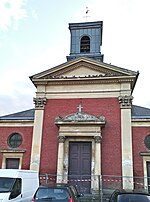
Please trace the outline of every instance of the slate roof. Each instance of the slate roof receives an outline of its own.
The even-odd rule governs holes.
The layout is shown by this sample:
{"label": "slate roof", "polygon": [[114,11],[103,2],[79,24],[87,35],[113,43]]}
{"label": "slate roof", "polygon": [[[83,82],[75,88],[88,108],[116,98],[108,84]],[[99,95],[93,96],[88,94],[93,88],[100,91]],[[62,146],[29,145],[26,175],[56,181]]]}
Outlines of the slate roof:
{"label": "slate roof", "polygon": [[150,118],[150,109],[148,108],[138,106],[134,105],[132,107],[132,118],[142,118],[140,119],[145,118]]}
{"label": "slate roof", "polygon": [[34,120],[34,114],[35,110],[34,109],[30,109],[28,110],[22,111],[17,113],[9,114],[4,116],[0,116],[0,120]]}
{"label": "slate roof", "polygon": [[[10,114],[4,116],[0,116],[0,121],[3,120],[34,120],[34,115],[35,109],[30,109],[28,110],[16,113]],[[132,107],[132,118],[137,119],[144,119],[148,118],[149,120],[150,116],[150,109],[148,108],[138,106],[134,105]]]}

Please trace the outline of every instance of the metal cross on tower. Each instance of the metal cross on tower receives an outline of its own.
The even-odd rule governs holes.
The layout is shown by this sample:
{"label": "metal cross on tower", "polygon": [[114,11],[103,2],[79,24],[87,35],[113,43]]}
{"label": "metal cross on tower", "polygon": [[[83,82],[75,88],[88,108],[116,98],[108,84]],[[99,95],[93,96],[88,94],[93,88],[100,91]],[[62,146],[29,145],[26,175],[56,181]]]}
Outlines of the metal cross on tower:
{"label": "metal cross on tower", "polygon": [[87,18],[91,16],[88,16],[88,15],[89,10],[87,6],[86,8],[86,16],[83,17],[86,18],[86,22],[87,20]]}

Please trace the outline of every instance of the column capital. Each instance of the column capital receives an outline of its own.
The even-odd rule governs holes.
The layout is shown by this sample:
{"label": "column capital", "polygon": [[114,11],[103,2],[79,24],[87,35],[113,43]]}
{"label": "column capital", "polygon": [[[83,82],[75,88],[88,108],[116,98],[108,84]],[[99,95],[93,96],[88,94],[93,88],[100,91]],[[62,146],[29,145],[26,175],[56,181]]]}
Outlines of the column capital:
{"label": "column capital", "polygon": [[46,106],[46,101],[47,101],[46,97],[36,97],[38,98],[33,98],[33,101],[35,105],[35,109],[44,109],[45,104]]}
{"label": "column capital", "polygon": [[98,136],[94,136],[95,143],[101,143],[102,137],[103,136],[96,135]]}
{"label": "column capital", "polygon": [[59,143],[64,143],[66,138],[67,137],[60,135],[62,136],[58,136],[58,139]]}
{"label": "column capital", "polygon": [[125,108],[123,109],[127,108],[125,109],[129,108],[128,109],[132,107],[132,103],[133,97],[132,95],[127,96],[127,95],[123,96],[119,96],[118,99],[120,104],[120,108]]}

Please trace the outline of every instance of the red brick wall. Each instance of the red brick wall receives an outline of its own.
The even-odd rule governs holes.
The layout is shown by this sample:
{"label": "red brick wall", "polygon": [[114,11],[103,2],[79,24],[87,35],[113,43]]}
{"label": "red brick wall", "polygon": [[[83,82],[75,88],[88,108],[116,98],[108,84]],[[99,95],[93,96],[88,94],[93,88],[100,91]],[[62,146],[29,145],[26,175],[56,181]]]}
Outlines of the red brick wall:
{"label": "red brick wall", "polygon": [[145,137],[150,134],[150,127],[134,127],[132,128],[133,140],[133,155],[134,171],[134,175],[137,176],[142,176],[144,175],[143,170],[143,159],[141,155],[140,157],[140,152],[150,151],[148,150],[144,143],[144,141]]}
{"label": "red brick wall", "polygon": [[[0,149],[13,149],[7,144],[7,140],[9,136],[10,135],[15,132],[20,133],[22,135],[23,141],[21,145],[17,148],[16,149],[22,150],[26,150],[26,151],[23,156],[23,160],[22,169],[29,169],[30,167],[30,159],[31,151],[32,141],[33,127],[0,127]],[[2,153],[0,156],[0,168],[2,164]]]}
{"label": "red brick wall", "polygon": [[56,99],[48,100],[46,106],[45,105],[44,122],[43,136],[42,145],[41,164],[40,173],[56,173],[57,167],[57,156],[58,142],[57,138],[58,134],[58,128],[54,123],[56,117],[61,116],[63,117],[70,114],[77,112],[77,107],[80,103],[84,107],[83,112],[97,116],[104,116],[106,119],[106,125],[102,133],[103,138],[102,139],[102,173],[106,175],[121,175],[121,148],[120,143],[121,145],[120,134],[120,108],[119,103],[117,98],[108,98],[103,99],[102,98],[98,99]]}

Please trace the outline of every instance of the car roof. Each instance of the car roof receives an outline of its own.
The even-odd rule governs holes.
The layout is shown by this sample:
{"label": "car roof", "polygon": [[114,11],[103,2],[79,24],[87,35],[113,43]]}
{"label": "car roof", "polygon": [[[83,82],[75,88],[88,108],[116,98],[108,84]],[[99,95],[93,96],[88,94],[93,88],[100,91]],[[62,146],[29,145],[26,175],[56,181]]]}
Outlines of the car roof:
{"label": "car roof", "polygon": [[150,197],[150,194],[148,192],[144,191],[140,190],[142,191],[138,190],[126,190],[122,189],[124,190],[114,190],[119,194],[138,194],[149,195]]}

